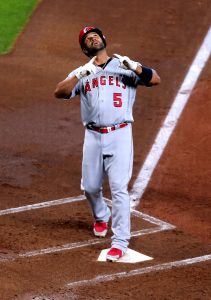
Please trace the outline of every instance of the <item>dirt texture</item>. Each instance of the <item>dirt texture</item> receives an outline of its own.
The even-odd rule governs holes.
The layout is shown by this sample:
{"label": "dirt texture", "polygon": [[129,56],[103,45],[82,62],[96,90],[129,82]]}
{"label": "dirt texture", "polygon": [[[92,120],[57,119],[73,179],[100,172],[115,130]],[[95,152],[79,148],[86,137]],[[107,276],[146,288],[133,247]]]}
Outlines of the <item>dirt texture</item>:
{"label": "dirt texture", "polygon": [[[108,1],[43,0],[34,13],[11,53],[0,57],[0,129],[0,185],[1,193],[0,210],[69,197],[76,197],[82,194],[80,187],[82,151],[84,130],[80,117],[80,100],[64,101],[55,99],[53,93],[58,82],[64,79],[69,72],[87,61],[78,44],[78,34],[81,28],[87,25],[94,25],[100,27],[106,36],[109,54],[118,53],[129,57],[157,70],[162,80],[161,84],[154,88],[139,88],[134,109],[134,121],[133,129],[135,154],[133,176],[130,184],[131,188],[177,93],[190,65],[210,26],[211,12],[211,4],[209,0],[169,1],[165,0],[147,1],[142,0],[122,1]],[[85,284],[72,287],[67,284],[104,275],[132,271],[138,269],[210,254],[211,232],[211,191],[210,187],[211,177],[211,62],[208,61],[195,87],[137,209],[142,212],[177,226],[172,230],[138,236],[131,239],[130,248],[152,257],[153,260],[135,264],[113,264],[96,262],[102,248],[109,248],[111,232],[106,240],[95,244],[60,250],[64,245],[94,240],[92,232],[92,217],[87,201],[77,202],[27,211],[14,214],[0,215],[0,300],[107,299],[150,299],[154,300],[175,299],[211,299],[211,264],[210,260],[194,264],[113,279],[92,284]],[[132,230],[148,229],[156,226],[133,216],[132,221]],[[38,251],[53,247],[60,247],[59,251],[30,256],[29,251]],[[105,188],[105,196],[111,198],[107,182]]]}

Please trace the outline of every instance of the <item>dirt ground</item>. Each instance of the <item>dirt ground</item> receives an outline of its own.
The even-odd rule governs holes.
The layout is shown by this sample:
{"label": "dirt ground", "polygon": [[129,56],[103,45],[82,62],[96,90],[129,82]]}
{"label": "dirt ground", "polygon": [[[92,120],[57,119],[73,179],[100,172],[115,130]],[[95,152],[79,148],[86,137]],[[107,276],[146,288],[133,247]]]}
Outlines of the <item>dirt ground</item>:
{"label": "dirt ground", "polygon": [[[78,33],[83,26],[94,25],[102,28],[107,40],[109,54],[117,53],[126,55],[157,70],[163,82],[156,88],[139,88],[134,109],[134,121],[133,129],[135,153],[133,175],[130,186],[131,188],[159,129],[173,101],[189,67],[209,28],[211,16],[211,4],[209,0],[185,1],[179,0],[175,1],[159,0],[154,1],[134,0],[130,1],[108,0],[104,2],[67,0],[43,0],[34,13],[11,53],[0,57],[0,129],[0,183],[1,193],[0,210],[53,200],[81,195],[80,185],[82,149],[84,131],[80,118],[79,99],[68,101],[56,100],[53,95],[56,84],[64,78],[74,68],[86,62],[86,57],[82,54],[78,42]],[[176,229],[132,238],[130,248],[153,257],[152,261],[135,264],[118,264],[100,263],[96,261],[101,250],[110,246],[109,239],[104,242],[70,250],[32,257],[19,257],[20,253],[95,239],[91,233],[92,219],[91,214],[86,202],[79,202],[18,213],[0,216],[0,300],[83,299],[207,299],[211,299],[211,280],[210,260],[191,265],[92,284],[72,287],[67,287],[68,283],[107,274],[113,274],[210,254],[211,232],[211,194],[210,190],[211,174],[211,123],[210,119],[211,107],[211,61],[208,61],[196,85],[174,132],[163,154],[139,205],[138,210],[175,225]],[[132,218],[132,230],[143,229],[151,227],[149,223]],[[105,196],[110,197],[109,188],[105,184]]]}

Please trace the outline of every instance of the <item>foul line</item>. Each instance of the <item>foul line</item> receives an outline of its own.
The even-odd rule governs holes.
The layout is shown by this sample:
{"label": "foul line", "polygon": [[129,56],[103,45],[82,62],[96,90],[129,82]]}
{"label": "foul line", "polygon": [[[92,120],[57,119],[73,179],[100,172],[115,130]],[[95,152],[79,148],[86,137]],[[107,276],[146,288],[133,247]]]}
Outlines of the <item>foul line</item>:
{"label": "foul line", "polygon": [[169,112],[161,128],[158,133],[154,143],[139,173],[134,184],[130,193],[131,199],[131,207],[137,206],[150,180],[154,170],[166,146],[171,135],[184,108],[188,101],[190,95],[198,79],[200,74],[206,63],[209,58],[211,51],[211,27],[210,27],[206,36],[192,63],[186,76],[177,94]]}
{"label": "foul line", "polygon": [[128,277],[140,275],[155,272],[172,269],[172,268],[176,267],[180,267],[194,264],[211,260],[211,254],[207,255],[206,255],[198,257],[192,258],[161,264],[156,265],[138,269],[132,270],[127,272],[123,272],[111,274],[102,275],[95,277],[91,279],[84,280],[71,282],[66,285],[69,287],[82,286],[87,285],[91,285],[103,282],[126,278]]}

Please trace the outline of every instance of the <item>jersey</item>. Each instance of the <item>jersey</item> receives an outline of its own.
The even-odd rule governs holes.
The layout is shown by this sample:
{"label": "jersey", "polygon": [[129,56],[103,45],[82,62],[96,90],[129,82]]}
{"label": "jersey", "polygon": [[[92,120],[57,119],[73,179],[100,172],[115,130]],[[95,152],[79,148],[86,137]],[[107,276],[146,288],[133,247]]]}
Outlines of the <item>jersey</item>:
{"label": "jersey", "polygon": [[[98,127],[115,125],[124,122],[134,122],[132,110],[135,99],[137,86],[143,84],[139,76],[138,77],[134,71],[122,69],[119,65],[119,61],[117,58],[113,58],[104,68],[98,66],[96,74],[91,74],[79,80],[73,89],[69,99],[77,95],[80,95],[81,103],[81,116],[84,126],[91,123]],[[75,75],[79,68],[77,68],[68,75],[69,78]]]}

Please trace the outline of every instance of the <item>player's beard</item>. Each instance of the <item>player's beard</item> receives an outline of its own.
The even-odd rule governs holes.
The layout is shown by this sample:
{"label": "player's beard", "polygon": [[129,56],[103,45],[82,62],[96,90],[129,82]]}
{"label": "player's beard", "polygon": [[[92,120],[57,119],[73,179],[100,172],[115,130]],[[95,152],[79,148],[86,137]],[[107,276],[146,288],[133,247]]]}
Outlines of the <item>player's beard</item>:
{"label": "player's beard", "polygon": [[84,48],[88,51],[89,55],[90,56],[94,56],[100,51],[106,48],[105,47],[105,46],[103,42],[101,42],[97,45],[93,45],[90,47],[86,47]]}

